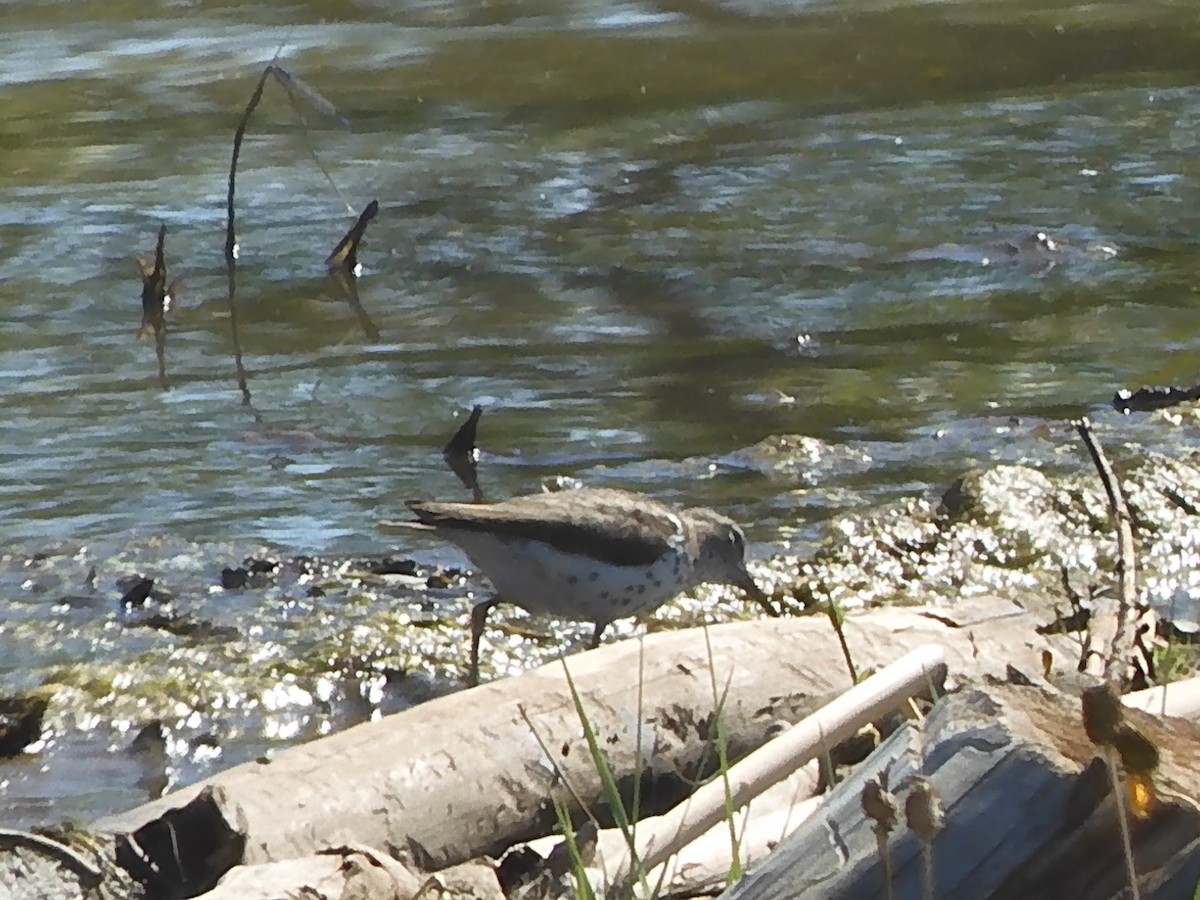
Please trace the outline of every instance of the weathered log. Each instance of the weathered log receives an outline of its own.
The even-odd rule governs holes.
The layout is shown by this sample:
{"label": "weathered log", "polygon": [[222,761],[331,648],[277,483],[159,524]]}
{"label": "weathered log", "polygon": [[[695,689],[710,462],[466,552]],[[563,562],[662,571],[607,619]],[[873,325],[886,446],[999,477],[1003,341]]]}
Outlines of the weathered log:
{"label": "weathered log", "polygon": [[341,897],[359,900],[412,900],[421,890],[421,880],[385,853],[372,848],[343,846],[330,848],[310,857],[232,868],[213,890],[203,895],[203,900],[274,900],[281,897],[319,896],[336,900]]}
{"label": "weathered log", "polygon": [[[120,857],[121,864],[161,889],[193,895],[209,888],[233,865],[303,857],[330,845],[349,843],[379,847],[429,872],[483,855],[497,855],[515,843],[559,830],[554,805],[603,807],[604,796],[563,671],[558,662],[520,676],[435,700],[406,712],[279,753],[270,763],[242,765],[121,815],[100,819],[93,828],[127,835]],[[663,632],[566,659],[587,713],[617,776],[641,770],[646,781],[703,777],[713,769],[714,701],[710,665],[722,694],[721,715],[731,757],[737,759],[850,685],[825,619],[812,618],[731,623],[710,629],[711,660],[702,630]],[[952,610],[888,609],[848,618],[846,636],[860,668],[878,668],[901,655],[897,647],[937,641],[945,647],[951,669],[969,678],[1004,677],[1008,665],[1036,678],[1044,649],[1066,659],[1071,650],[1064,638],[1035,635],[1033,618],[1010,604],[976,599]],[[675,804],[679,792],[642,793],[648,815]]]}
{"label": "weathered log", "polygon": [[[885,771],[893,793],[903,802],[919,775],[927,776],[946,816],[932,843],[933,897],[1100,900],[1119,896],[1127,889],[1118,823],[1107,775],[1082,727],[1079,700],[1039,689],[997,686],[946,697],[922,724],[900,729],[829,796],[822,809],[785,840],[770,858],[722,896],[723,900],[831,900],[892,896],[899,900],[918,900],[926,895],[921,843],[901,820],[890,837],[891,895],[886,893],[875,835],[860,806],[864,783]],[[1131,711],[1128,716],[1164,753],[1155,779],[1162,797],[1147,819],[1132,821],[1134,851],[1143,898],[1191,898],[1200,878],[1200,809],[1188,798],[1200,792],[1200,725],[1180,720],[1159,720]]]}

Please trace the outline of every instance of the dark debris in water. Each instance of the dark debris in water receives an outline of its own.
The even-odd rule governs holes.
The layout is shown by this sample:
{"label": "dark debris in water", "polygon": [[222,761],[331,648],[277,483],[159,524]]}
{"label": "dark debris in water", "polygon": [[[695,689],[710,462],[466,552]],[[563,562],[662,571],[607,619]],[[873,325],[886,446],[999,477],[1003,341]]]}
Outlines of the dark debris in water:
{"label": "dark debris in water", "polygon": [[465,487],[471,491],[474,501],[478,503],[483,501],[485,496],[479,483],[477,465],[480,456],[477,444],[478,425],[483,411],[482,405],[475,405],[470,414],[443,449],[443,459]]}
{"label": "dark debris in water", "polygon": [[274,559],[260,559],[248,556],[241,566],[223,568],[220,577],[220,584],[225,590],[260,589],[268,587],[275,583],[274,576],[280,565],[279,561]]}
{"label": "dark debris in water", "polygon": [[226,567],[222,569],[220,580],[222,588],[228,590],[239,590],[246,587],[249,579],[249,573],[247,569],[243,567],[232,568]]}
{"label": "dark debris in water", "polygon": [[164,723],[156,718],[140,730],[126,749],[126,753],[136,761],[141,770],[136,785],[145,791],[148,799],[156,799],[165,792],[170,783],[170,762],[167,744],[167,734]]}
{"label": "dark debris in water", "polygon": [[336,246],[326,259],[327,266],[339,268],[350,273],[354,273],[358,266],[357,252],[368,226],[378,213],[379,205],[377,200],[372,200],[360,215],[356,222]]}
{"label": "dark debris in water", "polygon": [[408,558],[397,558],[389,556],[380,559],[367,561],[367,565],[370,572],[375,575],[395,575],[416,576],[418,572],[418,566],[415,560]]}
{"label": "dark debris in water", "polygon": [[128,588],[124,587],[130,580],[123,580],[124,584],[119,581],[119,585],[125,592],[121,599],[121,606],[126,609],[135,608],[141,609],[150,597],[154,587],[155,579],[133,576],[132,582]]}
{"label": "dark debris in water", "polygon": [[1079,259],[1107,261],[1120,253],[1115,246],[1108,242],[1094,241],[1081,245],[1039,230],[1027,234],[1015,240],[1007,239],[996,246],[1000,255],[1027,265],[1033,264],[1050,268],[1061,263]]}
{"label": "dark debris in water", "polygon": [[138,337],[152,334],[154,338],[160,383],[165,387],[167,383],[165,354],[167,322],[166,315],[170,308],[172,297],[178,288],[178,281],[168,286],[165,253],[166,224],[159,226],[153,262],[139,256],[135,257],[142,280],[142,317]]}
{"label": "dark debris in water", "polygon": [[431,573],[426,577],[425,584],[427,588],[437,590],[446,590],[461,582],[465,578],[466,574],[460,570],[452,568]]}
{"label": "dark debris in water", "polygon": [[258,590],[293,585],[299,582],[317,579],[338,580],[359,573],[378,577],[395,575],[423,579],[422,569],[414,559],[389,555],[365,557],[321,557],[305,555],[297,555],[292,557],[276,558],[247,557],[240,566],[222,568],[218,581],[225,590]]}
{"label": "dark debris in water", "polygon": [[1143,387],[1133,391],[1126,389],[1118,390],[1112,401],[1112,405],[1119,413],[1126,414],[1133,412],[1149,412],[1188,402],[1200,400],[1200,385],[1189,388],[1171,386]]}
{"label": "dark debris in water", "polygon": [[50,696],[36,694],[7,697],[0,697],[0,758],[11,758],[17,756],[27,747],[40,739],[45,715],[49,705]]}
{"label": "dark debris in water", "polygon": [[233,641],[242,635],[236,627],[217,624],[209,620],[198,618],[186,613],[157,612],[128,618],[125,623],[129,628],[147,628],[198,641]]}

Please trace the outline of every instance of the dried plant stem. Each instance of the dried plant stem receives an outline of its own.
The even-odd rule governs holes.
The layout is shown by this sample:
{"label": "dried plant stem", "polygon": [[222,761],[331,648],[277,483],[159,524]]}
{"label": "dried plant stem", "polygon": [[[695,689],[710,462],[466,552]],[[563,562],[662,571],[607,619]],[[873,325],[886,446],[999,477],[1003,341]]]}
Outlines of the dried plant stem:
{"label": "dried plant stem", "polygon": [[921,842],[923,885],[923,900],[935,900],[935,878],[932,841],[922,837]]}
{"label": "dried plant stem", "polygon": [[[227,255],[227,301],[230,317],[230,325],[234,351],[235,366],[237,382],[242,396],[243,405],[252,409],[251,396],[248,384],[248,379],[245,367],[240,337],[236,299],[236,258]],[[230,218],[230,235],[232,235],[232,218]],[[257,411],[254,418],[258,418]]]}
{"label": "dried plant stem", "polygon": [[[910,830],[916,833],[921,844],[922,856],[922,879],[924,900],[933,900],[936,894],[933,844],[935,837],[944,826],[945,818],[937,792],[931,780],[926,775],[918,775],[914,781],[914,785],[905,802],[906,819]],[[923,744],[920,746],[923,759]]]}
{"label": "dried plant stem", "polygon": [[270,76],[272,66],[277,58],[277,54],[262,72],[235,132],[227,189],[227,209],[226,240],[224,252],[227,263],[232,266],[233,262],[237,258],[235,220],[235,199],[237,164],[245,134],[250,118],[261,99],[267,78]]}
{"label": "dried plant stem", "polygon": [[1089,623],[1084,662],[1084,670],[1110,681],[1117,675],[1117,667],[1125,657],[1129,617],[1136,598],[1136,556],[1132,530],[1132,519],[1119,482],[1092,429],[1090,421],[1085,417],[1076,422],[1076,428],[1089,452],[1106,491],[1110,509],[1117,528],[1118,548],[1117,572],[1118,578],[1118,598],[1115,613],[1097,608]]}
{"label": "dried plant stem", "polygon": [[1123,790],[1117,766],[1116,750],[1110,745],[1105,745],[1103,749],[1105,765],[1109,773],[1121,833],[1122,843],[1127,872],[1131,900],[1141,900],[1131,838],[1128,811],[1125,806]]}
{"label": "dried plant stem", "polygon": [[881,877],[883,881],[885,900],[895,900],[888,834],[876,829],[877,849],[880,860]]}
{"label": "dried plant stem", "polygon": [[880,873],[883,884],[885,900],[894,900],[894,889],[891,865],[889,839],[898,821],[898,806],[896,798],[888,789],[888,778],[887,771],[883,770],[873,779],[868,780],[863,789],[861,799],[863,812],[873,823],[872,829],[876,837],[877,849],[880,860]]}
{"label": "dried plant stem", "polygon": [[227,296],[238,386],[245,406],[251,406],[251,399],[239,335],[236,299],[236,288],[237,246],[235,220],[235,201],[237,165],[246,130],[251,116],[261,99],[266,82],[272,68],[270,64],[263,70],[235,131],[231,161],[227,185],[227,205],[226,238],[224,250],[227,274]]}
{"label": "dried plant stem", "polygon": [[837,602],[831,598],[826,603],[827,612],[836,635],[848,670],[853,684],[857,684],[860,679],[844,631],[845,612]]}

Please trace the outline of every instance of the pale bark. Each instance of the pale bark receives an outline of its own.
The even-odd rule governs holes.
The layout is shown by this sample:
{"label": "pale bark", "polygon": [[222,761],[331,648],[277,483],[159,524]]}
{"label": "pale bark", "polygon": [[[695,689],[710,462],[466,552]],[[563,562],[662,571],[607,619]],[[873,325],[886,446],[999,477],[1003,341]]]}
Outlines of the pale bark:
{"label": "pale bark", "polygon": [[1194,719],[1200,718],[1200,676],[1175,682],[1124,695],[1122,700],[1127,706],[1155,714]]}

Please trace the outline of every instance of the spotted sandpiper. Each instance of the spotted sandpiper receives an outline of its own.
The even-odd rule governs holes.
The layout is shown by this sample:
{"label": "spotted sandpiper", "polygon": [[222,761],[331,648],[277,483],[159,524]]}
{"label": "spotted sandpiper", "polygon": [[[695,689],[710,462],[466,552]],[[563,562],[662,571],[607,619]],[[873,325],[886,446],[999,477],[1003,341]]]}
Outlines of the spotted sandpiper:
{"label": "spotted sandpiper", "polygon": [[479,646],[488,613],[499,602],[511,602],[531,612],[595,623],[590,647],[596,647],[604,630],[611,621],[654,609],[680,593],[707,582],[739,586],[772,616],[778,614],[746,570],[744,533],[734,521],[707,508],[677,509],[640,494],[614,489],[584,488],[523,496],[492,504],[411,501],[407,504],[420,521],[405,523],[410,527],[429,530],[458,545],[494,586],[497,594],[473,607],[469,683],[477,684]]}

